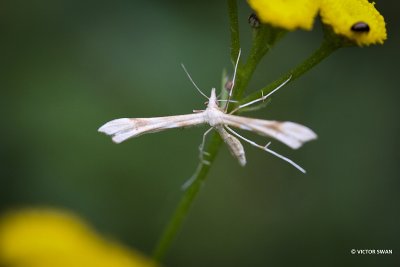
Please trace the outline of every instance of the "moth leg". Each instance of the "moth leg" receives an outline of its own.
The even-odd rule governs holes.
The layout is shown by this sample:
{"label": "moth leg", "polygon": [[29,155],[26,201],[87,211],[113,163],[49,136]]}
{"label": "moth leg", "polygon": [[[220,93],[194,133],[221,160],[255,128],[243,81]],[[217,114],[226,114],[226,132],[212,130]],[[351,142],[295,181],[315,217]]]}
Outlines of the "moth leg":
{"label": "moth leg", "polygon": [[196,170],[192,176],[186,181],[185,182],[181,187],[182,190],[184,191],[193,184],[193,183],[196,179],[198,173],[201,169],[203,163],[201,161],[198,165]]}
{"label": "moth leg", "polygon": [[208,156],[209,154],[208,152],[204,151],[205,142],[206,140],[206,136],[210,133],[213,128],[211,127],[204,133],[202,138],[202,142],[199,147],[200,154],[199,155],[201,162],[207,165],[210,165],[210,162],[205,160],[204,159],[204,155]]}
{"label": "moth leg", "polygon": [[287,158],[268,148],[271,142],[264,146],[262,146],[242,136],[233,130],[229,127],[225,125],[224,125],[226,129],[239,138],[254,146],[259,148],[281,159],[287,162],[297,169],[303,173],[306,173],[306,171],[301,167],[297,164],[288,158]]}
{"label": "moth leg", "polygon": [[290,75],[288,79],[287,79],[274,89],[269,93],[266,95],[265,96],[262,90],[262,96],[259,98],[244,104],[240,105],[229,113],[230,114],[232,114],[239,110],[243,108],[254,104],[255,103],[266,100],[266,99],[277,91],[281,88],[287,83],[289,82],[292,77],[292,75]]}

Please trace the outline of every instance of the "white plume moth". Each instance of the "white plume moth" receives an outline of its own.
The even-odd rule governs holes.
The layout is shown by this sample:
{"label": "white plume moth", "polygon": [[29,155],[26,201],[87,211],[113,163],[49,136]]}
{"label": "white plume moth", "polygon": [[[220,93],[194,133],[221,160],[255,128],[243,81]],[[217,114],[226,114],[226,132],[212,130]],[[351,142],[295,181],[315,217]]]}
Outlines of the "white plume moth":
{"label": "white plume moth", "polygon": [[99,128],[97,131],[110,135],[115,143],[120,143],[130,138],[136,137],[145,134],[158,132],[173,128],[181,128],[194,126],[203,124],[207,124],[212,127],[203,134],[203,141],[200,147],[201,153],[201,159],[204,152],[205,136],[213,129],[217,131],[228,147],[231,153],[238,161],[241,166],[246,165],[245,151],[239,139],[249,143],[282,159],[289,163],[304,173],[305,170],[289,159],[277,153],[269,148],[270,143],[264,146],[259,145],[252,141],[240,135],[230,128],[233,127],[253,132],[263,136],[271,137],[285,144],[293,149],[298,149],[305,142],[316,139],[317,135],[313,131],[307,127],[293,122],[283,122],[250,118],[234,115],[232,114],[240,109],[266,99],[289,81],[289,78],[268,94],[260,98],[239,106],[231,112],[227,113],[228,107],[234,86],[235,76],[240,55],[240,51],[238,57],[235,67],[232,88],[230,91],[225,108],[219,107],[218,100],[216,95],[215,88],[212,88],[209,99],[196,85],[184,66],[182,65],[189,78],[198,91],[209,100],[205,110],[195,111],[191,114],[148,118],[122,118],[113,120],[108,122]]}

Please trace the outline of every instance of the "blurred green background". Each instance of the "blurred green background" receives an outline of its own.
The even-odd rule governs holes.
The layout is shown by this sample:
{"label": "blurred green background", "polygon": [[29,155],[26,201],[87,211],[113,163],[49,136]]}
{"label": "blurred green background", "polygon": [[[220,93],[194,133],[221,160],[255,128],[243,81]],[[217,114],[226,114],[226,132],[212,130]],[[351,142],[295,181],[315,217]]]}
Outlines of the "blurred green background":
{"label": "blurred green background", "polygon": [[[198,149],[205,127],[170,131],[142,136],[119,145],[113,144],[109,138],[97,132],[97,128],[107,121],[118,117],[143,117],[182,114],[204,107],[204,100],[195,90],[180,67],[183,61],[199,86],[209,93],[211,87],[219,87],[222,68],[232,71],[229,56],[229,27],[225,1],[95,1],[16,1],[2,2],[0,10],[1,38],[0,47],[2,52],[0,109],[2,116],[0,206],[1,212],[21,207],[50,206],[74,211],[91,223],[102,233],[149,254],[182,194],[180,187],[192,174],[198,162]],[[166,266],[362,266],[367,263],[377,266],[389,266],[399,261],[400,241],[399,122],[398,118],[399,106],[398,76],[400,57],[398,29],[398,12],[400,4],[395,1],[377,1],[377,8],[386,18],[389,38],[383,46],[341,49],[301,78],[278,92],[268,108],[246,115],[260,118],[295,121],[310,126],[320,138],[295,152],[274,141],[271,147],[302,165],[308,172],[305,176],[283,161],[245,144],[248,161],[246,168],[240,167],[223,146],[207,180],[165,262]],[[248,90],[257,90],[306,58],[321,43],[322,33],[318,22],[312,32],[298,31],[288,34],[262,62]],[[250,10],[244,1],[239,7],[244,59],[248,52],[251,36],[247,21]],[[359,256],[349,254],[352,249],[393,249],[394,256],[377,255]],[[245,133],[247,137],[264,142],[264,138]]]}

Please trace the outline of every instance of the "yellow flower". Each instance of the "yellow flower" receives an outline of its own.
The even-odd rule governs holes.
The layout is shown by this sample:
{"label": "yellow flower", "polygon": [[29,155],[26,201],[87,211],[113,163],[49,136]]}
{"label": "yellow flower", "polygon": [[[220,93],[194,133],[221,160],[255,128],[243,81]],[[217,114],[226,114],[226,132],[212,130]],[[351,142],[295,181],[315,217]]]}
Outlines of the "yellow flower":
{"label": "yellow flower", "polygon": [[366,0],[323,0],[321,3],[320,13],[323,23],[331,26],[334,32],[339,35],[343,35],[354,42],[358,45],[368,45],[378,43],[382,44],[387,37],[384,18],[374,7],[374,3],[370,3]]}
{"label": "yellow flower", "polygon": [[323,23],[332,27],[334,33],[338,35],[343,36],[360,46],[378,43],[382,44],[387,37],[385,23],[383,16],[376,10],[373,3],[369,3],[368,0],[248,0],[249,4],[257,15],[261,22],[285,29],[292,30],[299,28],[309,30],[312,28],[314,19],[319,10]]}
{"label": "yellow flower", "polygon": [[261,22],[271,24],[271,25],[289,30],[293,30],[300,28],[308,30],[312,29],[314,19],[317,14],[320,0],[248,0],[249,4],[256,13]]}
{"label": "yellow flower", "polygon": [[50,210],[28,210],[24,211],[11,213],[3,217],[0,221],[0,266],[21,267],[84,267],[88,266],[105,267],[154,267],[155,265],[138,253],[132,251],[118,244],[105,240],[99,236],[78,218],[71,214]]}

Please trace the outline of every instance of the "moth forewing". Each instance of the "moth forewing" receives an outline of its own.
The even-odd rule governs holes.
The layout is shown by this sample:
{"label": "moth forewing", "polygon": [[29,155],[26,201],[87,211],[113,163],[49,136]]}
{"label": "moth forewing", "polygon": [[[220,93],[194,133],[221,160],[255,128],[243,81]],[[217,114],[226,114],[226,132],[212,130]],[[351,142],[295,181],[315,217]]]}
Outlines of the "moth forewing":
{"label": "moth forewing", "polygon": [[223,117],[224,124],[235,127],[241,129],[255,132],[261,135],[271,137],[285,144],[293,149],[297,149],[302,146],[303,143],[316,139],[317,135],[313,131],[307,127],[296,123],[290,122],[284,122],[264,120],[238,116],[228,114],[224,114]]}
{"label": "moth forewing", "polygon": [[227,132],[223,127],[224,126],[216,126],[215,129],[220,135],[223,140],[227,146],[230,152],[238,161],[241,166],[245,166],[246,164],[246,160],[244,148],[243,146],[238,139]]}
{"label": "moth forewing", "polygon": [[105,124],[98,129],[98,131],[106,134],[112,136],[112,140],[116,143],[120,143],[130,138],[136,137],[148,133],[153,133],[173,128],[180,128],[191,127],[197,125],[206,123],[203,113],[194,113],[192,114],[180,115],[149,118],[125,118],[113,120]]}

